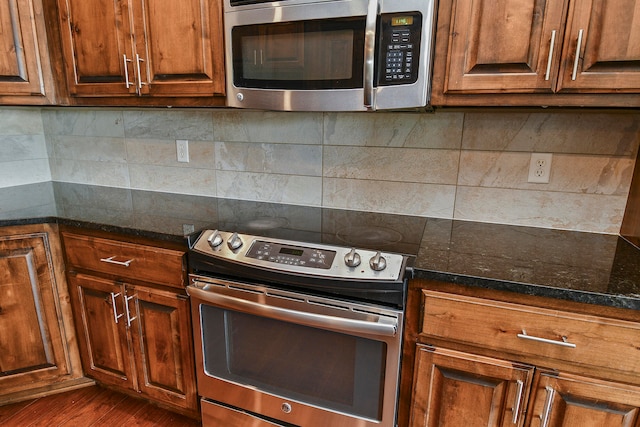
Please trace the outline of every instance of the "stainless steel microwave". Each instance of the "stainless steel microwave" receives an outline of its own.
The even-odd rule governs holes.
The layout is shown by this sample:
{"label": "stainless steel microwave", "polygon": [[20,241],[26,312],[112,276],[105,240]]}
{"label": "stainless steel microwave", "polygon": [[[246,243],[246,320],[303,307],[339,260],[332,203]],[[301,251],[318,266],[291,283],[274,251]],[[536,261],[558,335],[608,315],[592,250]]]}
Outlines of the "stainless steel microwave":
{"label": "stainless steel microwave", "polygon": [[429,104],[432,47],[434,26],[434,0],[224,0],[225,50],[227,86],[227,104],[232,107],[289,111],[359,111],[420,108]]}

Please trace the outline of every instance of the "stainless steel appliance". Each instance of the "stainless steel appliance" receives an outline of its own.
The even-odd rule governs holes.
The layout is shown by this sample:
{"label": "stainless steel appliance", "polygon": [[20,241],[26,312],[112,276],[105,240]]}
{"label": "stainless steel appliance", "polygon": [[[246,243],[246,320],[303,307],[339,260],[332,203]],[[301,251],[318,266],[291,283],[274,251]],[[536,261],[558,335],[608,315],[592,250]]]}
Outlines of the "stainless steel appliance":
{"label": "stainless steel appliance", "polygon": [[411,259],[405,255],[315,243],[309,243],[208,230],[202,233],[189,252],[190,284],[187,289],[191,299],[195,338],[198,391],[201,396],[203,426],[256,426],[348,427],[395,426],[406,279]]}
{"label": "stainless steel appliance", "polygon": [[347,111],[414,108],[426,106],[429,101],[432,46],[434,27],[434,0],[288,0],[284,1],[252,0],[224,0],[225,50],[227,77],[227,103],[234,107],[295,111]]}

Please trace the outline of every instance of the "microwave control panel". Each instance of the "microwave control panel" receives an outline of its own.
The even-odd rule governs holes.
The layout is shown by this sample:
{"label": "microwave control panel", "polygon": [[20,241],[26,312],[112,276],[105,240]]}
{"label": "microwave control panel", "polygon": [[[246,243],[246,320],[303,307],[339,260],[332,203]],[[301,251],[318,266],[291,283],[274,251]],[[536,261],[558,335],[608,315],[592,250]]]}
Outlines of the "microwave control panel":
{"label": "microwave control panel", "polygon": [[405,13],[397,13],[381,14],[379,26],[380,29],[379,52],[378,85],[410,84],[417,82],[422,28],[422,14],[418,12],[409,12]]}

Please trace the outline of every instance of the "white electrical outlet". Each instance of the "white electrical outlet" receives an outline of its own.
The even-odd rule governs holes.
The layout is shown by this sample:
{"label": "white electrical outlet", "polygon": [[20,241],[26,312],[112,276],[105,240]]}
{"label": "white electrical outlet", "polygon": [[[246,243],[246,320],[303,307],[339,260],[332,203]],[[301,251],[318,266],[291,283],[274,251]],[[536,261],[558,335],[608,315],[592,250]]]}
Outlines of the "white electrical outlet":
{"label": "white electrical outlet", "polygon": [[176,140],[177,161],[180,162],[189,162],[189,157],[188,140]]}
{"label": "white electrical outlet", "polygon": [[528,178],[528,182],[533,183],[549,183],[552,159],[552,153],[532,153],[531,155]]}

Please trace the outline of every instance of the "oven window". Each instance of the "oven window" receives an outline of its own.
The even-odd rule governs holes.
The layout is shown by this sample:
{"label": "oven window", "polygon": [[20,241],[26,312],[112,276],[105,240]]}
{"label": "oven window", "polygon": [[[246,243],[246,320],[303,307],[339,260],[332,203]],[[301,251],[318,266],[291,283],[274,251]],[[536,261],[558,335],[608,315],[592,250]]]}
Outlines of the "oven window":
{"label": "oven window", "polygon": [[329,409],[376,420],[381,418],[386,349],[386,343],[372,340],[232,311],[201,305],[205,373],[211,376],[258,388],[263,391]]}
{"label": "oven window", "polygon": [[365,17],[345,18],[240,26],[232,28],[233,79],[236,87],[278,89],[339,89],[362,88],[363,84],[364,34]]}

